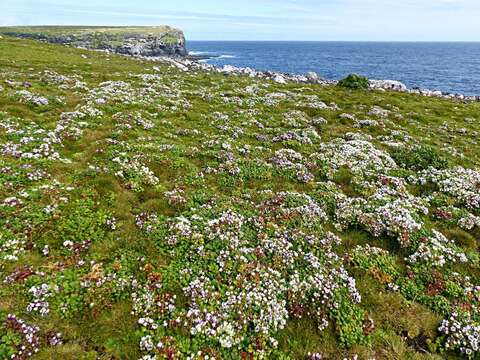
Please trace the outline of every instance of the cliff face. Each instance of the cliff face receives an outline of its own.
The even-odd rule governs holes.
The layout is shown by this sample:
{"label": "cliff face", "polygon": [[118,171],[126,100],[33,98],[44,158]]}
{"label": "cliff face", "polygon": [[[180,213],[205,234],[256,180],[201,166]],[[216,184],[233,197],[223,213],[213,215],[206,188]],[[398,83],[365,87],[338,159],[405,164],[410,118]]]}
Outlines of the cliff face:
{"label": "cliff face", "polygon": [[46,27],[16,27],[0,28],[0,34],[12,36],[46,41],[52,43],[61,44],[90,49],[99,49],[108,50],[117,53],[135,56],[186,56],[187,54],[185,37],[182,31],[168,26],[152,27],[112,27],[108,28],[98,27]]}
{"label": "cliff face", "polygon": [[136,56],[160,56],[165,55],[182,56],[186,56],[188,53],[186,49],[183,33],[177,33],[173,39],[175,41],[166,42],[160,37],[149,35],[145,37],[139,36],[130,37],[126,38],[123,44],[115,48],[115,52]]}

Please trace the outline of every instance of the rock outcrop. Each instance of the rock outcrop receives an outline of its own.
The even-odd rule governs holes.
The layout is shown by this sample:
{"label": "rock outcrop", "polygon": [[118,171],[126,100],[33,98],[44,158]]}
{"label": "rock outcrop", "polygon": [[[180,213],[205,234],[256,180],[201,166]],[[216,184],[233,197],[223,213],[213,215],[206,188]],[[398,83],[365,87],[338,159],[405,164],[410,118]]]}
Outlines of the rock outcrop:
{"label": "rock outcrop", "polygon": [[[310,72],[304,75],[300,74],[293,74],[265,71],[259,71],[249,67],[242,68],[230,65],[226,65],[219,67],[190,58],[179,58],[175,59],[163,57],[144,57],[145,60],[156,61],[166,61],[183,71],[201,71],[221,73],[230,76],[247,76],[255,78],[270,80],[279,83],[286,83],[315,84],[325,86],[337,85],[339,81],[324,79],[314,72]],[[446,99],[452,99],[462,101],[480,101],[480,96],[469,96],[461,94],[443,92],[424,89],[408,88],[404,83],[394,80],[369,80],[369,87],[371,91],[394,91],[420,95],[428,97],[436,97]]]}
{"label": "rock outcrop", "polygon": [[[183,71],[197,71],[216,72],[231,76],[246,76],[270,80],[280,84],[290,83],[315,84],[326,86],[336,85],[339,81],[323,79],[316,72],[310,72],[306,74],[292,74],[268,71],[261,71],[248,67],[243,68],[230,65],[219,67],[200,61],[209,58],[189,55],[186,46],[185,36],[182,31],[168,26],[150,27],[89,27],[67,26],[62,27],[46,26],[36,26],[32,27],[0,27],[0,34],[11,36],[40,40],[52,43],[67,45],[88,49],[108,51],[128,56],[138,57],[152,61],[165,61]],[[480,101],[480,96],[475,96],[417,88],[408,88],[404,83],[394,80],[369,80],[369,89],[373,91],[394,91],[433,97],[463,101]]]}
{"label": "rock outcrop", "polygon": [[406,85],[399,81],[391,80],[369,80],[369,85],[371,89],[377,89],[392,90],[396,91],[405,92],[408,90]]}
{"label": "rock outcrop", "polygon": [[123,44],[115,49],[117,53],[125,54],[135,56],[160,56],[164,55],[177,56],[187,56],[188,54],[185,45],[185,39],[182,32],[178,32],[175,37],[176,40],[171,42],[166,42],[160,37],[150,34],[145,37],[138,37],[140,36],[126,38]]}
{"label": "rock outcrop", "polygon": [[186,43],[184,35],[182,31],[168,26],[152,27],[112,27],[108,28],[98,27],[46,27],[18,27],[0,28],[0,33],[6,35],[37,40],[95,50],[104,50],[126,55],[137,56],[187,56]]}

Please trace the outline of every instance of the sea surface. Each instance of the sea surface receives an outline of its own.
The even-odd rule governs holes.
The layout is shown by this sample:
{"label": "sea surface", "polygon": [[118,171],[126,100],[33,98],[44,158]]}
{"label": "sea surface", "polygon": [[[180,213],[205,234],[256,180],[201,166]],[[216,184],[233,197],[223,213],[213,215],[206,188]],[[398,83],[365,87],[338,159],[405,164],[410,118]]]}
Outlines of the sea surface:
{"label": "sea surface", "polygon": [[402,81],[410,88],[417,87],[469,95],[480,95],[480,42],[472,43],[370,42],[256,42],[190,41],[187,45],[190,53],[211,57],[206,62],[221,66],[228,64],[240,67],[250,67],[264,71],[268,70],[298,74],[314,71],[325,79],[338,80],[351,73],[358,73],[373,79],[389,79]]}

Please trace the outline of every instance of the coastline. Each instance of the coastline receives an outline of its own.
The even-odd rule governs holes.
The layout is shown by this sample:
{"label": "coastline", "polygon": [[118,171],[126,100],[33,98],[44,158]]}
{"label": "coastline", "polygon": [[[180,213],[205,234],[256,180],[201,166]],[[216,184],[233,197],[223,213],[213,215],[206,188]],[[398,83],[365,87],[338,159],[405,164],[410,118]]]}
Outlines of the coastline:
{"label": "coastline", "polygon": [[[91,46],[91,38],[85,39],[80,36],[80,43],[74,41],[79,35],[60,35],[56,33],[11,33],[7,35],[23,38],[31,38],[52,43],[74,46],[78,48],[117,54],[152,61],[166,61],[184,71],[200,71],[222,73],[226,75],[246,76],[274,81],[281,84],[291,82],[295,83],[316,84],[324,86],[335,86],[339,80],[325,79],[315,72],[299,73],[268,70],[258,70],[253,67],[243,67],[226,64],[218,65],[210,64],[208,60],[235,57],[231,55],[214,55],[207,51],[188,51],[183,33],[177,29],[166,27],[164,33],[168,35],[172,31],[178,32],[178,41],[174,44],[164,44],[156,37],[152,35],[127,34],[123,34],[122,46],[118,47],[107,45],[99,47]],[[397,80],[381,79],[370,79],[370,90],[387,91],[394,91],[431,97],[471,102],[480,102],[480,94],[473,95],[460,92],[456,92],[417,87],[409,87],[403,82]],[[86,27],[87,32],[84,36],[90,36],[93,29]],[[136,31],[145,31],[149,28],[138,27]]]}
{"label": "coastline", "polygon": [[[173,57],[169,56],[155,57],[140,57],[143,59],[153,61],[165,61],[178,68],[184,71],[201,71],[222,73],[226,75],[241,76],[246,76],[274,81],[281,84],[291,82],[295,83],[316,84],[324,86],[332,86],[338,84],[338,80],[329,80],[323,79],[315,72],[309,72],[305,74],[293,74],[281,72],[269,71],[260,71],[250,67],[238,67],[231,65],[225,65],[221,67],[204,62],[210,58],[206,55],[190,55],[190,53],[185,57]],[[369,79],[370,83],[370,90],[385,91],[393,91],[430,97],[453,100],[472,102],[480,102],[480,95],[469,95],[415,87],[416,88],[409,88],[403,83],[397,80],[385,79]]]}

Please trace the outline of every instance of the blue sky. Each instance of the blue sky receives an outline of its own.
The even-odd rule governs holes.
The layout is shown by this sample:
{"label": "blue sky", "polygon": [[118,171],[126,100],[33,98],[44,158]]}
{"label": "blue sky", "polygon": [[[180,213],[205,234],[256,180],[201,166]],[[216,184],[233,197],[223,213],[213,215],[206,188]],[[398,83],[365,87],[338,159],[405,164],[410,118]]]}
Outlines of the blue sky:
{"label": "blue sky", "polygon": [[168,24],[183,29],[188,40],[306,40],[427,41],[480,41],[480,0],[273,0],[176,0],[99,0],[0,0],[0,25],[41,25],[153,25]]}

